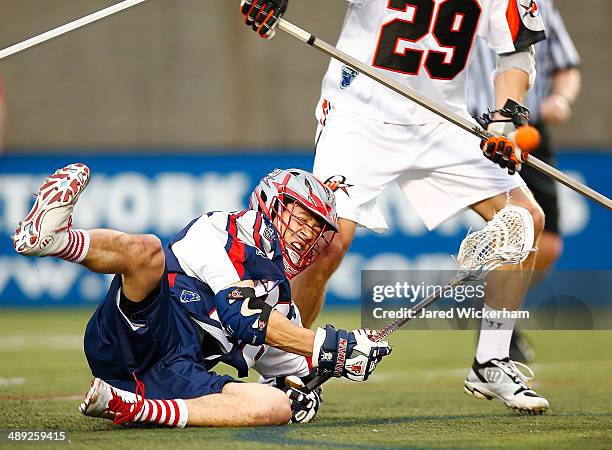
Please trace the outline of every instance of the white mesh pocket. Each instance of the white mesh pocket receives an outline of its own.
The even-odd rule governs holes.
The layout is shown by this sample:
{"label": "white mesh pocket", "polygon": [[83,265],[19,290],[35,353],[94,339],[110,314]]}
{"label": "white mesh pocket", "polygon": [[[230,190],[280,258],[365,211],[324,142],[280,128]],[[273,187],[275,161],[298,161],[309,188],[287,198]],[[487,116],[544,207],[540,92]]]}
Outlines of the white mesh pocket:
{"label": "white mesh pocket", "polygon": [[531,214],[525,208],[508,205],[497,213],[484,229],[468,234],[461,244],[457,258],[460,271],[470,272],[490,270],[501,265],[522,263],[533,249],[533,220]]}

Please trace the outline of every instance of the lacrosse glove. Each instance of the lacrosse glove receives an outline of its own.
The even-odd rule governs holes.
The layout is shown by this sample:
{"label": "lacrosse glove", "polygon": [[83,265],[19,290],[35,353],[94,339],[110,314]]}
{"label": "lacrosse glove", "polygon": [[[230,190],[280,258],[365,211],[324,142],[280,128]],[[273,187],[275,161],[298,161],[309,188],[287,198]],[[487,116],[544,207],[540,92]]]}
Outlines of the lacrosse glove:
{"label": "lacrosse glove", "polygon": [[241,12],[245,19],[245,24],[250,27],[262,37],[268,39],[272,39],[275,35],[275,28],[278,21],[286,11],[289,0],[241,0]]}
{"label": "lacrosse glove", "polygon": [[295,376],[282,376],[276,378],[272,384],[279,389],[283,390],[287,395],[291,401],[292,418],[290,423],[309,423],[316,415],[322,402],[322,391],[321,386],[309,393],[305,392],[305,385],[302,378]]}
{"label": "lacrosse glove", "polygon": [[312,359],[313,367],[317,367],[319,375],[330,375],[334,377],[344,377],[354,381],[363,381],[367,380],[378,364],[383,358],[391,353],[391,348],[387,341],[374,342],[375,334],[371,331],[362,329],[349,331],[343,330],[336,330],[333,326],[328,324],[325,329],[321,328],[316,331]]}
{"label": "lacrosse glove", "polygon": [[[510,175],[520,171],[522,164],[528,157],[529,151],[520,149],[514,142],[514,137],[516,132],[516,128],[528,124],[529,114],[529,110],[525,107],[510,99],[508,99],[502,109],[485,113],[480,119],[481,121],[494,136],[482,141],[481,146],[484,156],[500,166],[507,169]],[[497,115],[495,119],[492,116]]]}

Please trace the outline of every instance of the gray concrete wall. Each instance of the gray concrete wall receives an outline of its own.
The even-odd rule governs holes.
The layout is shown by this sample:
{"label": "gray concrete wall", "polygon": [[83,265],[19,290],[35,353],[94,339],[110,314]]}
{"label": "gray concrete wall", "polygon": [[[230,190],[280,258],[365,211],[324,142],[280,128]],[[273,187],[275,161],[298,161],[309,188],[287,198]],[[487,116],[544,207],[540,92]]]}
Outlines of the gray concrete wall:
{"label": "gray concrete wall", "polygon": [[[282,33],[270,43],[256,37],[242,26],[237,0],[150,0],[143,4],[111,18],[0,62],[0,73],[4,77],[8,109],[7,146],[13,149],[38,147],[105,148],[146,147],[225,147],[254,146],[266,148],[311,146],[315,126],[313,112],[328,59]],[[584,92],[576,106],[572,124],[556,131],[559,143],[567,145],[612,147],[612,110],[608,104],[610,95],[608,75],[612,62],[610,20],[612,16],[612,3],[608,0],[589,0],[578,7],[574,0],[557,0],[584,60]],[[0,46],[4,47],[116,2],[96,0],[0,0],[1,21]],[[292,0],[287,17],[332,43],[336,40],[346,5],[343,0]]]}

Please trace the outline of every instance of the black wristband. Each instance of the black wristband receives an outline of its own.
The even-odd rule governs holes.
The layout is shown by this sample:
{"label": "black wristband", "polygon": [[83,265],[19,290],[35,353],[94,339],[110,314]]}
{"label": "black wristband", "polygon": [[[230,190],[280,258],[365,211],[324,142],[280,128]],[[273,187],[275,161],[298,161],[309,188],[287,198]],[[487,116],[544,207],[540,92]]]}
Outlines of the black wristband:
{"label": "black wristband", "polygon": [[262,307],[262,311],[259,316],[258,325],[258,329],[259,331],[264,333],[264,336],[266,333],[268,324],[270,316],[273,310],[272,306],[264,302],[264,304]]}

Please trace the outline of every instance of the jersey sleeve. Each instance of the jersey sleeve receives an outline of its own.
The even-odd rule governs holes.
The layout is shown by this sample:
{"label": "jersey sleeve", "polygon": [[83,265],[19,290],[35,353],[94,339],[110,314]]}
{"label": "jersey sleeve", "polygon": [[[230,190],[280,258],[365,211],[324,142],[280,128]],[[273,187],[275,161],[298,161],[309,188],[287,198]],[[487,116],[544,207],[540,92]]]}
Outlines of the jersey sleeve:
{"label": "jersey sleeve", "polygon": [[187,275],[196,278],[210,287],[215,294],[224,288],[233,285],[241,280],[226,252],[226,244],[211,222],[207,215],[203,215],[187,227],[169,244],[172,252]]}
{"label": "jersey sleeve", "polygon": [[285,277],[282,253],[274,227],[264,216],[255,211],[247,210],[227,213],[217,212],[206,214],[191,223],[172,240],[169,245],[172,252],[181,268],[186,274],[199,280],[208,285],[215,294],[229,286],[235,286],[239,280],[253,280],[284,281]]}
{"label": "jersey sleeve", "polygon": [[527,49],[529,46],[546,38],[543,21],[536,0],[490,0],[483,3],[483,16],[479,26],[478,34],[485,39],[489,47],[499,54],[511,53]]}

